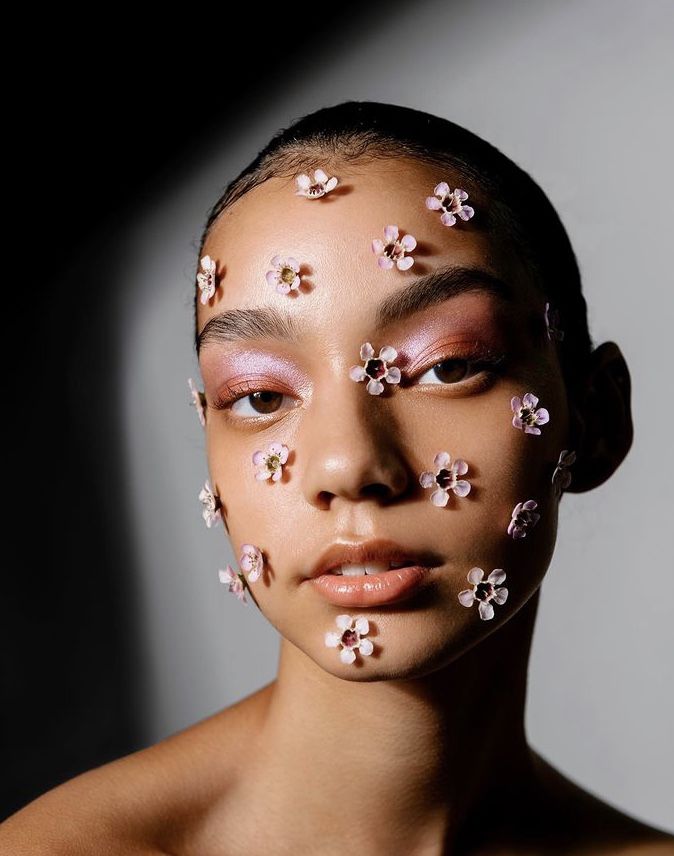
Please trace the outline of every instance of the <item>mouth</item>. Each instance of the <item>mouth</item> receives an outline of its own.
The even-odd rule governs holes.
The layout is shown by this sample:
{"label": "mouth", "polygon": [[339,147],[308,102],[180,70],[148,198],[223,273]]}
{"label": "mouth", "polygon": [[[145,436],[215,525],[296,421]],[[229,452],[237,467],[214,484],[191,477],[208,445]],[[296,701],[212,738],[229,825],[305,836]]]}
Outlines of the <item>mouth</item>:
{"label": "mouth", "polygon": [[372,561],[365,564],[347,563],[331,569],[325,573],[333,575],[353,577],[378,574],[414,565],[413,560],[408,561],[388,562],[379,561],[381,562]]}

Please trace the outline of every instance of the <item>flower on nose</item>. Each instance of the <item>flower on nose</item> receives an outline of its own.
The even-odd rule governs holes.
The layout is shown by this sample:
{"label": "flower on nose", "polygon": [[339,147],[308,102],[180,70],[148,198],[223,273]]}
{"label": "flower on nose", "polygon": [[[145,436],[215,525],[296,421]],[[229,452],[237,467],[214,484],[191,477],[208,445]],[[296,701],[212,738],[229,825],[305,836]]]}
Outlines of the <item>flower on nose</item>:
{"label": "flower on nose", "polygon": [[301,275],[299,274],[300,266],[298,261],[293,257],[284,257],[280,255],[275,255],[270,262],[274,268],[266,273],[266,279],[269,285],[273,286],[278,293],[286,294],[292,290],[299,290]]}
{"label": "flower on nose", "polygon": [[562,450],[559,455],[558,462],[552,476],[552,483],[555,489],[555,492],[561,495],[562,491],[570,485],[572,479],[572,475],[569,468],[576,460],[576,453],[572,450]]}
{"label": "flower on nose", "polygon": [[296,177],[296,182],[298,189],[294,195],[304,196],[310,199],[320,198],[335,188],[339,179],[333,176],[329,178],[323,169],[319,168],[314,171],[314,178],[313,182],[308,174],[301,174]]}
{"label": "flower on nose", "polygon": [[243,544],[241,547],[241,554],[239,560],[239,566],[241,570],[248,574],[247,578],[249,582],[254,582],[259,579],[262,573],[264,560],[261,552],[259,548],[252,544]]}
{"label": "flower on nose", "polygon": [[228,590],[236,596],[242,602],[247,603],[245,595],[245,585],[240,574],[235,571],[228,563],[225,570],[219,569],[218,573],[220,582],[229,586]]}
{"label": "flower on nose", "polygon": [[278,442],[270,443],[265,452],[259,450],[254,452],[252,459],[257,468],[255,476],[256,480],[265,480],[270,479],[275,482],[281,479],[283,472],[282,468],[288,459],[289,451],[288,447]]}
{"label": "flower on nose", "polygon": [[221,503],[219,497],[213,493],[208,481],[207,480],[199,494],[199,499],[203,505],[202,515],[207,526],[209,528],[216,524],[221,517]]}
{"label": "flower on nose", "polygon": [[536,426],[548,423],[550,418],[548,411],[544,408],[535,409],[539,400],[537,396],[528,391],[522,398],[515,396],[511,398],[511,408],[514,414],[512,421],[513,426],[524,430],[525,433],[540,435],[542,431]]}
{"label": "flower on nose", "polygon": [[474,216],[474,209],[462,203],[468,198],[468,194],[464,189],[457,188],[451,191],[446,182],[440,182],[434,189],[434,196],[426,197],[426,207],[431,210],[443,210],[440,221],[446,226],[451,226],[455,224],[458,217],[466,221]]}
{"label": "flower on nose", "polygon": [[367,392],[373,395],[381,394],[384,390],[383,379],[392,384],[400,383],[401,378],[400,368],[387,365],[397,357],[397,350],[391,346],[385,346],[381,348],[377,357],[374,356],[374,350],[370,342],[365,342],[360,349],[360,357],[364,362],[363,366],[355,365],[350,368],[349,375],[352,380],[359,382],[368,379]]}
{"label": "flower on nose", "polygon": [[380,239],[372,240],[372,250],[378,257],[378,266],[383,269],[391,269],[395,264],[400,271],[408,270],[414,263],[414,258],[405,254],[411,252],[418,245],[416,240],[410,233],[399,239],[399,230],[397,225],[387,225],[384,229],[385,242]]}
{"label": "flower on nose", "polygon": [[216,263],[208,254],[200,259],[201,271],[197,273],[197,279],[199,287],[201,291],[200,302],[205,305],[214,295],[216,288]]}
{"label": "flower on nose", "polygon": [[559,313],[556,308],[552,308],[550,303],[546,301],[544,314],[547,333],[549,339],[555,338],[561,342],[564,338],[564,331],[560,329],[558,325],[560,318]]}
{"label": "flower on nose", "polygon": [[456,477],[465,474],[469,468],[465,460],[457,459],[450,466],[451,456],[447,451],[441,451],[436,454],[434,461],[436,472],[426,471],[422,472],[419,478],[420,485],[425,488],[436,487],[430,498],[431,502],[438,507],[446,507],[449,497],[449,492],[453,491],[458,497],[464,497],[470,492],[471,486],[468,481]]}
{"label": "flower on nose", "polygon": [[360,651],[361,655],[370,655],[373,650],[373,643],[368,639],[363,638],[369,631],[369,622],[363,616],[359,616],[354,619],[349,614],[341,614],[336,617],[335,621],[341,632],[329,631],[325,633],[325,646],[330,647],[341,647],[340,660],[346,664],[353,663],[356,658],[356,650]]}
{"label": "flower on nose", "polygon": [[188,384],[192,397],[191,405],[195,406],[198,417],[201,425],[205,428],[205,413],[206,399],[205,395],[202,391],[198,390],[192,378],[188,378]]}
{"label": "flower on nose", "polygon": [[514,508],[511,515],[511,519],[506,533],[515,538],[521,538],[526,537],[527,530],[535,525],[540,518],[540,514],[533,510],[537,508],[537,502],[533,500],[528,500],[524,502],[518,502]]}
{"label": "flower on nose", "polygon": [[493,618],[494,612],[492,601],[500,605],[506,602],[508,591],[506,587],[498,585],[506,579],[506,573],[501,569],[494,569],[483,582],[484,570],[478,567],[472,567],[467,576],[468,581],[473,585],[473,589],[465,589],[458,594],[458,598],[462,605],[469,607],[475,602],[479,603],[478,611],[481,619],[486,620]]}

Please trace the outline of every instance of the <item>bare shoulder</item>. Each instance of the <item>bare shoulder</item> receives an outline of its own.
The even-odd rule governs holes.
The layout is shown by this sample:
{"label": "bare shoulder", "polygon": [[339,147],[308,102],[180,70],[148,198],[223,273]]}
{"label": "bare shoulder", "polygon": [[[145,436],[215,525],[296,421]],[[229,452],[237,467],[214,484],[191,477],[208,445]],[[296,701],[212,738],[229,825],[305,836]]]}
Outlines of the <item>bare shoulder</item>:
{"label": "bare shoulder", "polygon": [[[43,794],[0,824],[0,853],[10,852],[15,856],[100,856],[123,853],[133,856],[171,856],[182,851],[181,842],[212,803],[226,798],[226,791],[236,780],[243,761],[241,750],[265,710],[270,684],[231,706],[171,735],[158,743],[83,773]],[[229,735],[225,744],[222,739],[223,734]]]}

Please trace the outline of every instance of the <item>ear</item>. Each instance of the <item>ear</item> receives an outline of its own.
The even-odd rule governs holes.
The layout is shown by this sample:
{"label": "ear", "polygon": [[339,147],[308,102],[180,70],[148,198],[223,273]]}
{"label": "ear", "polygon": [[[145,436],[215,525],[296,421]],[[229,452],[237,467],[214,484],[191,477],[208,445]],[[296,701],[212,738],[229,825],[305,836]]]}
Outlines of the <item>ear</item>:
{"label": "ear", "polygon": [[613,474],[627,454],[632,444],[633,430],[631,411],[631,381],[627,365],[617,344],[609,341],[601,344],[590,355],[587,372],[578,387],[571,402],[572,431],[571,448],[576,449],[576,459],[572,469],[572,481],[566,491],[579,493],[590,490],[602,484]]}

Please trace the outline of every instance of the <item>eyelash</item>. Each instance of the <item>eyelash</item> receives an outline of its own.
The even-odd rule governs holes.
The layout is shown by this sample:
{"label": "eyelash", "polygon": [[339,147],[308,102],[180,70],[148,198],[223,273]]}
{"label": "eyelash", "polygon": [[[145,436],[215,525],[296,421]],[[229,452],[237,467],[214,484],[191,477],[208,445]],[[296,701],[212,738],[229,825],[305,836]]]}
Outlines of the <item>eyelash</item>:
{"label": "eyelash", "polygon": [[[472,378],[483,372],[484,376],[479,384],[474,384],[479,392],[489,386],[496,376],[503,371],[502,365],[506,358],[507,354],[494,352],[489,349],[479,349],[467,354],[453,354],[441,357],[415,376],[408,378],[403,374],[403,382],[400,386],[407,386],[416,377],[421,377],[445,362],[466,363],[466,369],[472,371],[469,377],[454,383],[431,383],[425,382],[425,385],[451,387],[470,383]],[[211,409],[220,411],[231,411],[234,404],[256,392],[276,392],[283,395],[280,391],[264,387],[257,387],[248,381],[226,387],[225,394],[217,397],[210,404]],[[228,418],[238,421],[258,421],[277,414],[258,414],[254,416],[234,416],[229,412]]]}

